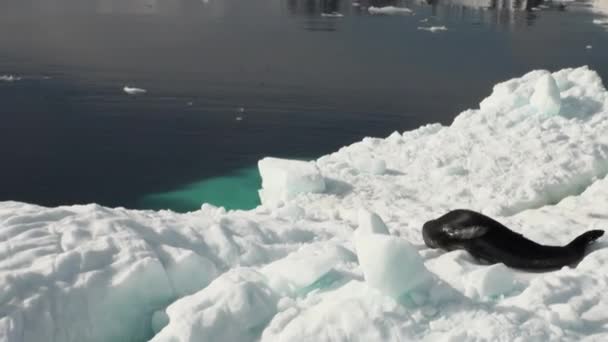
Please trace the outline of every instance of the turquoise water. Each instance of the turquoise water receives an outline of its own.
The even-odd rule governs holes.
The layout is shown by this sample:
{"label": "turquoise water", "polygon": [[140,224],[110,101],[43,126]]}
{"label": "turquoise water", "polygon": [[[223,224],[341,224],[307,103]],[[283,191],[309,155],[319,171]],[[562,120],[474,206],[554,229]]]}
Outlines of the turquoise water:
{"label": "turquoise water", "polygon": [[150,194],[143,197],[140,201],[140,206],[145,208],[156,209],[169,209],[179,212],[186,212],[199,209],[203,203],[208,203],[228,209],[250,209],[254,208],[260,204],[260,202],[257,190],[261,187],[261,178],[256,166],[240,169],[222,176],[207,179],[187,185],[173,191]]}
{"label": "turquoise water", "polygon": [[[588,65],[608,81],[608,30],[592,22],[602,16],[589,12],[586,1],[535,11],[512,11],[495,8],[497,1],[469,0],[360,0],[359,8],[344,0],[232,0],[210,1],[184,0],[158,1],[126,0],[0,0],[0,75],[13,75],[22,79],[14,82],[0,82],[0,157],[0,201],[11,200],[50,206],[95,203],[106,206],[139,209],[170,209],[181,212],[198,209],[204,201],[231,209],[248,209],[257,206],[260,179],[254,164],[266,156],[318,158],[367,137],[386,137],[395,131],[408,131],[428,123],[451,124],[455,115],[468,108],[476,108],[495,83],[519,76],[533,69],[552,69]],[[406,16],[371,16],[363,6],[407,6],[415,12]],[[129,96],[122,91],[125,84],[148,90],[144,96]],[[448,26],[448,31],[434,34],[418,30],[418,26]],[[321,14],[337,11],[345,17],[329,18]]]}

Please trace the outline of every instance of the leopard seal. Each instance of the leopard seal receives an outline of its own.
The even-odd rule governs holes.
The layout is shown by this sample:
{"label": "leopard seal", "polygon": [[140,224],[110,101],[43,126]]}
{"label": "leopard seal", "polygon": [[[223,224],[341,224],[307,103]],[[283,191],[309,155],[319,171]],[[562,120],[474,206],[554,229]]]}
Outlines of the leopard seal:
{"label": "leopard seal", "polygon": [[431,248],[439,248],[449,251],[463,248],[475,258],[485,260],[491,263],[503,263],[508,267],[540,271],[558,269],[564,266],[573,265],[583,259],[588,245],[592,243],[604,234],[604,230],[590,230],[577,237],[565,246],[552,246],[542,245],[526,238],[522,235],[513,231],[502,224],[491,218],[475,211],[463,209],[451,211],[436,219],[426,222],[423,226],[422,233],[425,244]]}

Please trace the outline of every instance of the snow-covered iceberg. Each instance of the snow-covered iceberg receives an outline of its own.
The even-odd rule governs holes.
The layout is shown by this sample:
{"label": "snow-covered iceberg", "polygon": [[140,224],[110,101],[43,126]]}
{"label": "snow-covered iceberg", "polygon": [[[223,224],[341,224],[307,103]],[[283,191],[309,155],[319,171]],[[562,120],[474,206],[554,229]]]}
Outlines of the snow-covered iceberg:
{"label": "snow-covered iceberg", "polygon": [[[485,266],[463,251],[445,252],[425,248],[420,233],[423,222],[460,206],[484,212],[532,239],[547,244],[564,244],[583,231],[608,227],[608,94],[597,74],[585,67],[554,72],[538,71],[498,84],[477,109],[463,111],[450,126],[432,124],[404,133],[395,132],[385,139],[367,138],[311,163],[270,159],[259,164],[264,182],[262,193],[272,201],[249,211],[230,211],[204,204],[200,210],[182,215],[169,211],[140,211],[91,205],[48,208],[16,202],[0,202],[0,342],[56,341],[358,341],[440,340],[445,341],[515,340],[528,341],[608,340],[608,244],[601,240],[578,266],[547,273],[526,273],[499,265]],[[382,161],[382,172],[372,172],[364,166],[373,160]]]}

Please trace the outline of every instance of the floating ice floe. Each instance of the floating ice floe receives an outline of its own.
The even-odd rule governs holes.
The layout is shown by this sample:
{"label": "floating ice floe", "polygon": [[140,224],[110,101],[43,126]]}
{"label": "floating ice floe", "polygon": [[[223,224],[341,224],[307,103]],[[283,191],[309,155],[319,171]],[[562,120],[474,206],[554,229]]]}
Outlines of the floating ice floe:
{"label": "floating ice floe", "polygon": [[431,32],[436,33],[434,32],[446,31],[448,30],[446,26],[433,26],[429,27],[418,27],[418,30],[422,30]]}
{"label": "floating ice floe", "polygon": [[[547,273],[530,273],[481,262],[463,250],[448,252],[426,248],[420,235],[423,223],[457,207],[482,211],[532,240],[561,246],[586,230],[608,228],[608,94],[596,72],[584,67],[551,72],[538,70],[495,85],[478,107],[461,112],[448,127],[433,123],[411,131],[391,134],[387,139],[367,138],[311,162],[265,158],[258,163],[262,179],[262,205],[251,211],[228,211],[204,203],[199,211],[182,214],[166,211],[112,209],[93,204],[48,208],[17,202],[0,202],[0,342],[148,341],[398,341],[411,340],[476,341],[491,340],[516,341],[608,341],[608,282],[608,242],[601,238],[579,264]],[[386,171],[380,174],[361,171],[355,160],[384,160]]]}
{"label": "floating ice floe", "polygon": [[393,15],[398,14],[410,14],[414,12],[411,9],[404,7],[387,6],[383,7],[378,7],[370,6],[367,11],[371,14]]}
{"label": "floating ice floe", "polygon": [[147,92],[147,90],[140,88],[139,88],[127,86],[123,87],[123,89],[124,92],[130,95],[134,95],[143,94]]}
{"label": "floating ice floe", "polygon": [[0,81],[7,82],[13,82],[21,80],[22,78],[17,76],[11,75],[0,75]]}
{"label": "floating ice floe", "polygon": [[336,18],[340,18],[344,16],[342,13],[336,12],[330,12],[328,13],[321,13],[321,16],[324,17]]}

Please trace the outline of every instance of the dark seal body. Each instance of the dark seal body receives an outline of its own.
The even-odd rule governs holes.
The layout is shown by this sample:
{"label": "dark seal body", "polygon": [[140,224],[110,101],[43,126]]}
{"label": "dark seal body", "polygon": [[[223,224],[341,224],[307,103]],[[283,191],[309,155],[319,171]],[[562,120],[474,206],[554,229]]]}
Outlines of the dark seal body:
{"label": "dark seal body", "polygon": [[584,257],[587,246],[603,235],[604,230],[593,230],[585,232],[565,246],[547,246],[536,243],[513,231],[488,216],[470,210],[458,209],[450,212],[438,218],[424,223],[422,232],[425,243],[429,248],[440,248],[446,250],[464,249],[476,258],[485,260],[491,263],[503,263],[509,267],[534,270],[551,270],[578,263]]}

